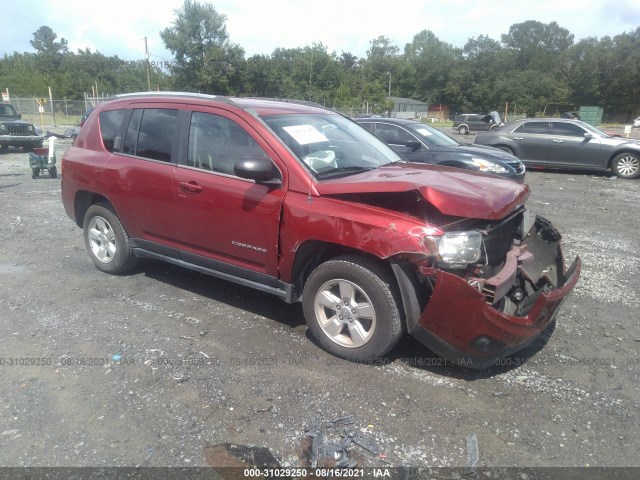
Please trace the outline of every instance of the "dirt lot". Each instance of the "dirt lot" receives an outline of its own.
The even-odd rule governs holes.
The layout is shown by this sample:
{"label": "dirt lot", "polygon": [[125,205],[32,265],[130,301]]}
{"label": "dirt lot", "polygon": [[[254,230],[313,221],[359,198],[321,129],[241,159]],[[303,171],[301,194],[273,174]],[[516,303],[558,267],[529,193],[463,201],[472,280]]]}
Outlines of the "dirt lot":
{"label": "dirt lot", "polygon": [[[0,156],[0,381],[0,466],[206,466],[205,447],[224,442],[268,447],[282,465],[306,465],[307,429],[318,412],[326,420],[352,415],[355,429],[379,445],[383,455],[377,457],[357,447],[361,466],[465,466],[468,462],[467,436],[476,434],[481,468],[552,466],[640,466],[640,292],[640,255],[638,251],[640,181],[625,181],[602,174],[530,171],[526,177],[533,190],[529,203],[532,210],[552,220],[563,233],[567,257],[582,256],[583,276],[549,336],[519,355],[505,359],[502,366],[480,373],[445,364],[411,339],[405,339],[381,365],[356,365],[325,354],[308,339],[300,305],[288,305],[273,297],[200,274],[148,260],[128,276],[110,276],[97,271],[86,254],[80,229],[65,215],[60,199],[60,179],[31,179],[27,155],[14,151]],[[67,146],[60,144],[57,158]]]}

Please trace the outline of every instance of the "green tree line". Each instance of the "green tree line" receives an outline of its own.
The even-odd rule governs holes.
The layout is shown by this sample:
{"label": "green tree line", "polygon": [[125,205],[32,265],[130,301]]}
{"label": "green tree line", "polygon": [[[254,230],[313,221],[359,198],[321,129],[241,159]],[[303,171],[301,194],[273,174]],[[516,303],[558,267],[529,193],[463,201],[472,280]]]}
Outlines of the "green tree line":
{"label": "green tree line", "polygon": [[[185,0],[172,23],[160,32],[161,39],[175,58],[164,68],[151,68],[151,89],[188,91],[237,96],[259,96],[310,100],[335,108],[361,108],[364,104],[381,112],[388,108],[387,95],[409,97],[434,105],[447,105],[451,112],[500,110],[508,103],[510,111],[553,114],[584,105],[596,105],[617,113],[640,114],[640,28],[611,37],[591,37],[575,42],[573,34],[555,22],[547,24],[532,20],[512,25],[499,41],[484,35],[470,38],[461,49],[441,40],[429,30],[420,31],[402,50],[384,35],[371,40],[365,58],[360,58],[348,52],[331,52],[321,43],[295,48],[277,48],[269,55],[259,54],[246,57],[244,49],[231,41],[226,29],[226,17],[211,4]],[[66,39],[59,39],[50,27],[44,26],[34,32],[31,44],[35,51],[6,55],[0,61],[0,88],[8,87],[13,95],[42,96],[51,84],[56,97],[79,98],[97,82],[99,91],[117,93],[148,90],[145,61],[125,62],[118,57],[89,51],[69,52]]]}

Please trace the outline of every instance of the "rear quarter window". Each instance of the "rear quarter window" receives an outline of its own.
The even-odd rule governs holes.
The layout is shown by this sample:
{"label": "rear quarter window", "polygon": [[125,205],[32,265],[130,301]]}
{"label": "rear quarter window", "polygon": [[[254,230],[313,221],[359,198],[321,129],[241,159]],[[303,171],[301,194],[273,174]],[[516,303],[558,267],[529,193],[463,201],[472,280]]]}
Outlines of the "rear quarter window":
{"label": "rear quarter window", "polygon": [[126,110],[114,110],[110,111],[100,112],[99,119],[101,135],[104,147],[110,152],[114,152],[114,146],[115,138],[119,135],[122,122],[125,116]]}

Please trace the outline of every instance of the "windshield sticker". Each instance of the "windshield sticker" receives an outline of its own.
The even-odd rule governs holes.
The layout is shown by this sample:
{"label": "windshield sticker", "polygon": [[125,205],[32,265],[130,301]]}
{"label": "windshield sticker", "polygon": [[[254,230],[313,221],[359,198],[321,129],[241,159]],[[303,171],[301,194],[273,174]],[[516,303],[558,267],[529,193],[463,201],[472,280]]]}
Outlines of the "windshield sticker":
{"label": "windshield sticker", "polygon": [[305,145],[315,143],[328,141],[327,137],[311,125],[297,125],[293,126],[284,127],[284,130],[290,135],[291,135],[296,142],[301,145]]}
{"label": "windshield sticker", "polygon": [[428,130],[424,128],[417,128],[416,131],[422,135],[425,136],[431,136],[433,133]]}

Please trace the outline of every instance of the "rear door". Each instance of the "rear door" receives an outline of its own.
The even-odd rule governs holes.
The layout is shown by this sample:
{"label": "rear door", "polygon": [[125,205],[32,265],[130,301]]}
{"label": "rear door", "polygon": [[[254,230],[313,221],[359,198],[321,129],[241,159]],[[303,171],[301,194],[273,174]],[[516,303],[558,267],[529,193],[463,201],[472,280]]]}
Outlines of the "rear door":
{"label": "rear door", "polygon": [[164,247],[173,245],[174,229],[173,221],[174,197],[173,181],[178,149],[178,108],[161,104],[143,104],[121,112],[125,112],[120,134],[114,141],[113,154],[104,173],[105,187],[114,206],[130,237],[136,240],[138,245],[151,250],[166,253]]}
{"label": "rear door", "polygon": [[221,109],[202,107],[193,107],[193,111],[186,112],[185,127],[180,154],[180,164],[175,171],[174,182],[177,238],[185,261],[265,283],[273,283],[277,277],[278,244],[281,207],[285,190],[283,186],[266,186],[236,176],[233,168],[235,161],[242,158],[259,156],[269,158],[284,185],[286,181],[286,172],[271,159],[277,157],[265,141],[247,122],[230,112]]}

